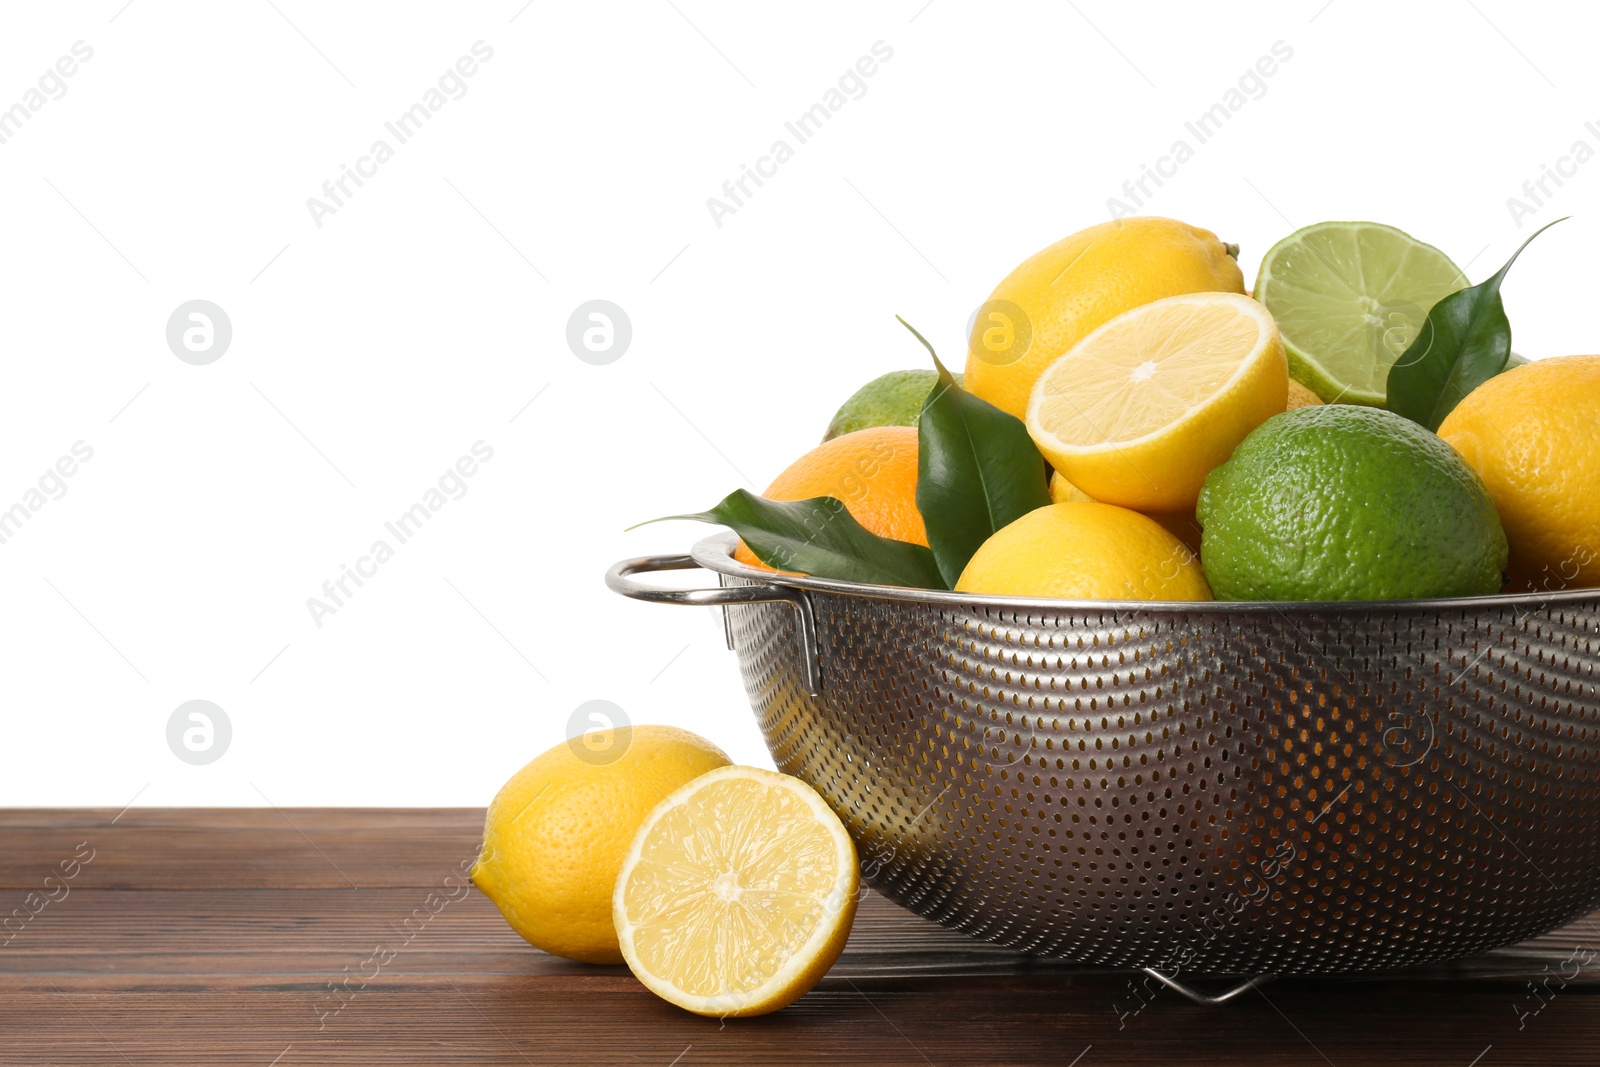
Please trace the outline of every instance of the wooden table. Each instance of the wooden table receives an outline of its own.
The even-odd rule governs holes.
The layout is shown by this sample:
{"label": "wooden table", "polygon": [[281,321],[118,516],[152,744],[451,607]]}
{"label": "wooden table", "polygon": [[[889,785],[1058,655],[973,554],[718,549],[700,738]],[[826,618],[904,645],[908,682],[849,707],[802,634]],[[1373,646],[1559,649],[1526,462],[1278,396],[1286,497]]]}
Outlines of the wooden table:
{"label": "wooden table", "polygon": [[[1538,941],[1448,965],[1366,980],[1280,981],[1221,1008],[1199,1008],[1168,992],[1151,995],[1131,976],[1030,959],[936,927],[872,895],[864,902],[844,957],[815,991],[776,1016],[722,1023],[685,1014],[648,994],[624,968],[583,966],[545,955],[522,943],[481,895],[459,882],[461,867],[475,852],[482,814],[475,810],[131,810],[0,810],[0,914],[13,916],[0,930],[0,1065],[144,1064],[607,1064],[671,1065],[824,1062],[842,1064],[1307,1064],[1581,1065],[1600,1061],[1600,958],[1600,913]],[[1557,973],[1573,955],[1594,961],[1569,981]]]}

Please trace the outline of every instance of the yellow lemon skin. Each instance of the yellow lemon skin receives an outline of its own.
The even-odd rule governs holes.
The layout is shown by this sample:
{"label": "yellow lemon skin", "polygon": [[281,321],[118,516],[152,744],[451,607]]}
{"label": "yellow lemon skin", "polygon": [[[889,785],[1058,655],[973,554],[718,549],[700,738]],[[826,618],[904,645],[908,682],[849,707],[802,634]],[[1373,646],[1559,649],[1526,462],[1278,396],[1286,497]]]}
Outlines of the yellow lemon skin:
{"label": "yellow lemon skin", "polygon": [[[1022,419],[1034,384],[1047,366],[1094,329],[1125,311],[1164,297],[1202,291],[1244,292],[1243,275],[1226,245],[1212,232],[1171,219],[1141,216],[1115,220],[1087,228],[1029,257],[998,284],[975,320],[970,339],[963,387],[969,392]],[[1018,310],[1026,322],[1013,321]]]}
{"label": "yellow lemon skin", "polygon": [[501,789],[488,808],[481,852],[471,873],[472,881],[499,909],[510,925],[530,944],[553,954],[589,964],[625,963],[612,920],[612,894],[624,858],[640,825],[664,796],[706,772],[731,763],[721,749],[693,733],[668,726],[642,725],[597,732],[556,745],[519,770]]}
{"label": "yellow lemon skin", "polygon": [[1193,511],[1185,512],[1166,512],[1150,513],[1148,517],[1155,521],[1185,545],[1198,557],[1200,552],[1203,536],[1203,530]]}
{"label": "yellow lemon skin", "polygon": [[1049,491],[1053,503],[1094,502],[1092,498],[1072,483],[1058,471],[1053,471],[1049,483]]}
{"label": "yellow lemon skin", "polygon": [[[1172,512],[1153,512],[1148,515],[1175,536],[1198,555],[1201,546],[1202,530],[1192,510]],[[1058,471],[1053,471],[1049,483],[1049,490],[1053,503],[1094,502],[1093,498],[1074,485]]]}
{"label": "yellow lemon skin", "polygon": [[1437,431],[1481,477],[1499,513],[1510,546],[1509,571],[1512,591],[1600,587],[1600,450],[1595,439],[1600,422],[1600,355],[1580,355],[1539,360],[1505,371],[1476,388],[1447,417]]}
{"label": "yellow lemon skin", "polygon": [[1094,502],[1067,502],[1039,508],[993,534],[972,557],[955,585],[955,591],[978,594],[1083,600],[1204,601],[1213,598],[1195,553],[1154,519],[1125,508]]}

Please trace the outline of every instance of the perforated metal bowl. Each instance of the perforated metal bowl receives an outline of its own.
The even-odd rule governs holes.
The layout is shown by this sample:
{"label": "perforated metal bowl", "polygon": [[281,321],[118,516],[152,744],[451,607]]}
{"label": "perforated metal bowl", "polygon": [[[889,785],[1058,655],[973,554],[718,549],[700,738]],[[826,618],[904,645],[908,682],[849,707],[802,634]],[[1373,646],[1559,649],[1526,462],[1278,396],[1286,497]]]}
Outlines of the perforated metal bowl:
{"label": "perforated metal bowl", "polygon": [[[1379,970],[1460,956],[1536,936],[1585,913],[1600,900],[1600,591],[1368,604],[1170,604],[1028,600],[870,586],[760,572],[731,559],[732,537],[703,540],[691,554],[620,562],[606,577],[612,589],[640,600],[723,606],[730,647],[737,651],[749,697],[777,766],[815,786],[852,831],[869,883],[908,909],[987,941],[1079,962],[1203,974],[1301,974]],[[718,574],[718,588],[689,591],[647,587],[631,575],[698,566]]]}

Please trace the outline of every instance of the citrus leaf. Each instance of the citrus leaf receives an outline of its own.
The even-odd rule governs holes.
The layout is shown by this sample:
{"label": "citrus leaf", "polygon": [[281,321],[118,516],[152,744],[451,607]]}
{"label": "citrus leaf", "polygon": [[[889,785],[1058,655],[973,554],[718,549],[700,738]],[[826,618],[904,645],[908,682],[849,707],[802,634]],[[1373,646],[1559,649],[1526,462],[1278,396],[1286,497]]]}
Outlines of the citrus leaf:
{"label": "citrus leaf", "polygon": [[974,553],[996,531],[1035,509],[1051,504],[1045,462],[1020,419],[963,390],[921,334],[902,319],[898,320],[930,351],[939,379],[925,403],[918,423],[919,451],[916,499],[939,571],[946,584],[952,588]]}
{"label": "citrus leaf", "polygon": [[835,497],[820,497],[797,501],[773,501],[737,489],[707,512],[663,517],[650,522],[684,519],[723,525],[734,529],[758,558],[771,567],[818,577],[863,583],[922,588],[946,588],[928,547],[877,536],[861,526]]}
{"label": "citrus leaf", "polygon": [[1538,235],[1562,219],[1556,219],[1531,235],[1497,273],[1481,284],[1463,289],[1442,298],[1429,312],[1416,338],[1391,368],[1387,380],[1387,408],[1435,432],[1452,410],[1474,389],[1507,368],[1511,353],[1511,331],[1499,292],[1503,280],[1522,250]]}

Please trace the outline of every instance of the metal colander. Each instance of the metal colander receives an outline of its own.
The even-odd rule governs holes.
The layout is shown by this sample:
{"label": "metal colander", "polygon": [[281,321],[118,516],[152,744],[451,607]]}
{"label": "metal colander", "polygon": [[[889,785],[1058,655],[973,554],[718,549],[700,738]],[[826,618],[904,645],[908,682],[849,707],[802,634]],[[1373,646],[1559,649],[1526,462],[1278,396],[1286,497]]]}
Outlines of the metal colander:
{"label": "metal colander", "polygon": [[[857,842],[866,881],[907,909],[986,941],[1079,962],[1192,974],[1300,974],[1371,971],[1457,957],[1533,937],[1580,916],[1600,902],[1600,591],[1367,604],[1181,604],[1029,600],[871,586],[757,571],[731,559],[732,536],[703,540],[690,554],[620,562],[606,577],[612,589],[639,600],[723,606],[729,645],[737,651],[749,696],[777,767],[810,783],[833,805]],[[645,586],[631,575],[698,566],[719,574],[718,589],[674,590]]]}

